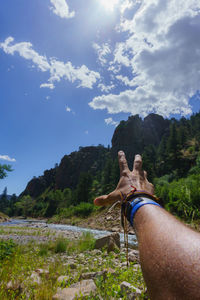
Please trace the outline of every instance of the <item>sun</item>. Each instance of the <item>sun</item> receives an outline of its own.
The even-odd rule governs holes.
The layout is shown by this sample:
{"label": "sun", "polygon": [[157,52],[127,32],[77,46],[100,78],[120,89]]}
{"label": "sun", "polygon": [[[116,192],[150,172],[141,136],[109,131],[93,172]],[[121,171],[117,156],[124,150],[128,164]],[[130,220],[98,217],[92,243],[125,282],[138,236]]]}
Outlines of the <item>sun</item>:
{"label": "sun", "polygon": [[115,7],[116,7],[119,2],[119,0],[99,0],[102,6],[108,11],[113,11]]}

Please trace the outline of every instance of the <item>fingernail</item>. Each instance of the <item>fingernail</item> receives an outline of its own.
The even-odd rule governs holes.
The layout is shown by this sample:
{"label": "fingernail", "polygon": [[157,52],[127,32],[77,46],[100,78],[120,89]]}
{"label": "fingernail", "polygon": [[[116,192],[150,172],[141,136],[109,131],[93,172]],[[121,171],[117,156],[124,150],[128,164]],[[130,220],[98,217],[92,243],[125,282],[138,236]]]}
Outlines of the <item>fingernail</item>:
{"label": "fingernail", "polygon": [[124,155],[124,152],[123,151],[119,151],[118,154],[120,155]]}

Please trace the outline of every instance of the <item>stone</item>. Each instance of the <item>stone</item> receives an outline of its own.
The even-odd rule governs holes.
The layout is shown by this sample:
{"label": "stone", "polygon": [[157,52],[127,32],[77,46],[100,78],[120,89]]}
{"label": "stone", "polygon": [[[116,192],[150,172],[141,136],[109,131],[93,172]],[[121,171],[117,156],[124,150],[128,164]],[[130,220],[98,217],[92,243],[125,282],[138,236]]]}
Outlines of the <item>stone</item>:
{"label": "stone", "polygon": [[134,264],[133,267],[133,269],[137,270],[141,269],[141,268],[140,264]]}
{"label": "stone", "polygon": [[119,249],[116,245],[114,240],[112,239],[114,238],[110,238],[109,242],[108,240],[107,252],[110,253],[112,251],[114,251],[118,249],[119,251]]}
{"label": "stone", "polygon": [[117,270],[115,270],[111,268],[107,268],[106,270],[108,274],[109,273],[113,275],[117,274]]}
{"label": "stone", "polygon": [[74,263],[70,263],[69,265],[72,270],[77,269],[77,265]]}
{"label": "stone", "polygon": [[119,232],[119,228],[118,227],[114,227],[110,230],[113,232],[117,232],[118,233]]}
{"label": "stone", "polygon": [[39,284],[37,285],[41,284],[41,279],[39,275],[37,275],[39,274],[35,272],[35,271],[33,271],[30,277],[32,281],[33,284]]}
{"label": "stone", "polygon": [[133,300],[137,298],[136,297],[140,296],[142,293],[142,291],[129,283],[125,281],[123,281],[120,285],[121,290],[123,294],[127,295],[127,296],[129,300]]}
{"label": "stone", "polygon": [[48,276],[49,275],[49,271],[44,269],[36,269],[35,272],[39,275],[44,275]]}
{"label": "stone", "polygon": [[121,267],[127,267],[127,262],[125,261],[121,263]]}
{"label": "stone", "polygon": [[109,243],[113,243],[114,242],[117,247],[120,248],[120,237],[119,233],[113,233],[113,234],[106,236],[103,237],[96,240],[95,244],[95,248],[98,249],[102,249],[104,247],[108,247]]}
{"label": "stone", "polygon": [[106,220],[109,221],[113,220],[113,217],[110,215],[106,217]]}
{"label": "stone", "polygon": [[102,251],[98,249],[95,249],[91,251],[91,254],[94,255],[101,255],[102,253]]}
{"label": "stone", "polygon": [[79,279],[80,280],[85,279],[83,280],[88,279],[93,279],[99,276],[104,276],[104,278],[105,278],[107,271],[108,270],[103,270],[105,271],[94,272],[82,273]]}
{"label": "stone", "polygon": [[138,260],[134,253],[133,254],[132,252],[128,254],[129,263],[130,262],[136,262]]}
{"label": "stone", "polygon": [[22,287],[18,281],[9,281],[6,287],[7,290],[12,290],[16,292],[16,291],[21,292],[22,291]]}
{"label": "stone", "polygon": [[82,253],[81,254],[80,253],[78,257],[80,258],[78,259],[85,259],[85,255]]}
{"label": "stone", "polygon": [[77,299],[77,297],[81,295],[83,297],[89,296],[91,294],[95,294],[97,288],[93,280],[91,279],[89,280],[84,280],[80,282],[74,284],[67,288],[61,289],[63,290],[59,289],[57,290],[57,294],[53,296],[52,300],[73,300]]}
{"label": "stone", "polygon": [[69,280],[70,280],[69,276],[59,276],[57,279],[57,283],[62,286],[66,286]]}
{"label": "stone", "polygon": [[134,254],[137,258],[139,261],[139,251],[137,250],[131,249],[129,253]]}

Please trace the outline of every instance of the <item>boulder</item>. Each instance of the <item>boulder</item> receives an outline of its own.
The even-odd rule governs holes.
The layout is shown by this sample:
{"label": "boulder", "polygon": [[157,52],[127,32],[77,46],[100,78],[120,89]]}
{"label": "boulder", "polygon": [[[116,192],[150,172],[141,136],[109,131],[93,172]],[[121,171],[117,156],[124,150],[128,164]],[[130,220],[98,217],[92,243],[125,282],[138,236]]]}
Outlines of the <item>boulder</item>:
{"label": "boulder", "polygon": [[70,277],[68,276],[59,276],[57,279],[57,283],[61,286],[66,286],[68,282],[70,279]]}
{"label": "boulder", "polygon": [[79,279],[80,280],[85,279],[83,280],[88,279],[93,279],[99,276],[104,276],[104,278],[105,278],[107,271],[108,270],[103,270],[105,271],[94,272],[82,273]]}
{"label": "boulder", "polygon": [[95,249],[91,251],[91,254],[95,256],[97,255],[101,255],[102,253],[102,251],[98,249]]}
{"label": "boulder", "polygon": [[21,293],[20,292],[22,291],[22,287],[20,283],[17,281],[9,281],[7,284],[6,288],[7,290],[11,290],[17,292]]}
{"label": "boulder", "polygon": [[134,262],[138,261],[138,260],[135,254],[131,252],[131,253],[128,254],[129,263],[130,262]]}
{"label": "boulder", "polygon": [[48,277],[49,275],[49,271],[44,269],[36,269],[35,271],[38,275]]}
{"label": "boulder", "polygon": [[34,272],[36,271],[33,271],[30,277],[33,284],[39,284],[37,285],[41,284],[41,279],[39,275],[38,274],[38,273]]}
{"label": "boulder", "polygon": [[84,280],[80,282],[76,283],[72,285],[68,288],[60,289],[57,290],[57,294],[53,296],[52,300],[73,300],[77,299],[77,297],[81,295],[83,297],[85,297],[95,293],[97,288],[93,280],[91,279],[87,280]]}
{"label": "boulder", "polygon": [[110,251],[113,251],[115,246],[117,246],[120,250],[120,237],[119,233],[113,233],[113,234],[105,236],[96,240],[95,244],[95,248],[97,249],[101,249],[105,247],[108,248],[109,246]]}
{"label": "boulder", "polygon": [[129,300],[133,300],[137,298],[136,297],[140,296],[142,293],[142,291],[129,283],[125,281],[121,283],[120,287],[123,294],[126,295]]}

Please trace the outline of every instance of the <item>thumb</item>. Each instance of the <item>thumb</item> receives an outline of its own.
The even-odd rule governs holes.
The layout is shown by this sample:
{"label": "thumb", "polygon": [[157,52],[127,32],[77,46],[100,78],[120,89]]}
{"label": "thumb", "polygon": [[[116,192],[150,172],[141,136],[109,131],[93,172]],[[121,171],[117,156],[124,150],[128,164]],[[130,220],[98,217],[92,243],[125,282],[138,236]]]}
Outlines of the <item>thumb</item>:
{"label": "thumb", "polygon": [[94,200],[94,204],[98,206],[103,206],[110,205],[118,201],[119,200],[121,200],[120,193],[118,190],[116,190],[111,193],[107,195],[103,195],[99,197],[98,197]]}
{"label": "thumb", "polygon": [[94,201],[94,205],[99,206],[103,206],[108,204],[105,204],[109,201],[106,199],[108,199],[108,195],[103,195],[99,197],[97,197]]}

